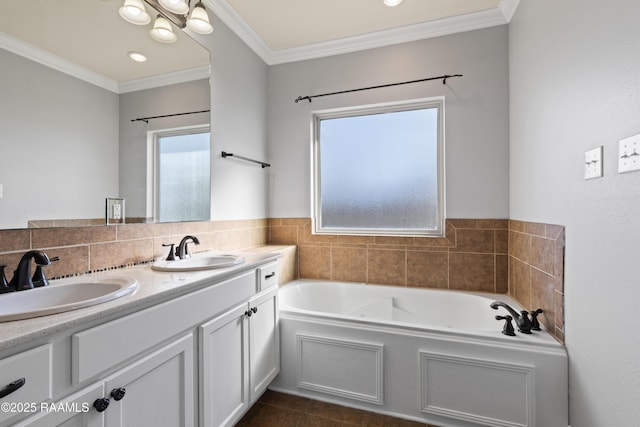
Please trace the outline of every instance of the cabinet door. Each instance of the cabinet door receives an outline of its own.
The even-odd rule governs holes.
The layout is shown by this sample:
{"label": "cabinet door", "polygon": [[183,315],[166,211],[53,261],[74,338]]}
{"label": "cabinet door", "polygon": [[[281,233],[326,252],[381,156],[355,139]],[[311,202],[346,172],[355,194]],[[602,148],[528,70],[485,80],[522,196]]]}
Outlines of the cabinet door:
{"label": "cabinet door", "polygon": [[253,313],[249,319],[250,339],[249,351],[250,355],[250,363],[251,403],[258,399],[272,380],[276,377],[280,370],[279,318],[278,309],[278,287],[276,286],[267,292],[259,295],[249,301],[250,309]]}
{"label": "cabinet door", "polygon": [[200,395],[201,423],[205,427],[231,426],[239,419],[249,406],[248,346],[247,317],[248,303],[242,303],[224,314],[204,324],[199,328],[200,360],[200,374],[201,384]]}
{"label": "cabinet door", "polygon": [[102,382],[84,389],[60,401],[53,403],[44,403],[37,405],[41,412],[13,426],[16,427],[103,427],[103,413],[99,412],[93,407],[93,403],[104,396],[104,387]]}
{"label": "cabinet door", "polygon": [[[159,427],[194,426],[195,420],[193,335],[191,334],[177,340],[114,374],[105,380],[105,392],[110,401],[109,407],[105,411],[105,426],[110,427],[129,427],[150,426]],[[125,396],[118,396],[119,392]]]}

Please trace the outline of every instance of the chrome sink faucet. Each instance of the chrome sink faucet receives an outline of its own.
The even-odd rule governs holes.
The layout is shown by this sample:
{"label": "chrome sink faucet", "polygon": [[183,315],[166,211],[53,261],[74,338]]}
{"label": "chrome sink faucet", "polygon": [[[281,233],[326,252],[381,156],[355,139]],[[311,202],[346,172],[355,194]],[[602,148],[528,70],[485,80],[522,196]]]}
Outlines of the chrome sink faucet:
{"label": "chrome sink faucet", "polygon": [[25,253],[20,260],[18,266],[14,272],[14,275],[9,284],[12,289],[16,291],[20,291],[34,288],[35,287],[31,272],[31,260],[33,259],[37,266],[38,275],[35,275],[36,279],[36,285],[40,286],[44,286],[48,283],[45,278],[41,268],[43,266],[51,265],[51,261],[45,252],[38,250],[32,250]]}
{"label": "chrome sink faucet", "polygon": [[194,244],[199,245],[200,243],[197,237],[192,235],[188,235],[183,237],[176,249],[175,254],[178,258],[183,259],[190,258],[190,254],[187,244],[192,241]]}

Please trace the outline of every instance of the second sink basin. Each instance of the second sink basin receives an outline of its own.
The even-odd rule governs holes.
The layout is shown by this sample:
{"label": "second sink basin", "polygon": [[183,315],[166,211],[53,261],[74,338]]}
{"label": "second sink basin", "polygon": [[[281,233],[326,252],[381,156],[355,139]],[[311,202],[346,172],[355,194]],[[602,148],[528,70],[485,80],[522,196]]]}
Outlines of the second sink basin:
{"label": "second sink basin", "polygon": [[0,295],[0,322],[25,319],[69,311],[102,303],[113,300],[132,293],[138,288],[137,280],[127,277],[106,277],[97,279],[57,284],[53,280],[49,286],[4,294]]}
{"label": "second sink basin", "polygon": [[227,254],[203,254],[201,255],[195,255],[190,258],[172,261],[161,260],[154,262],[151,266],[152,270],[174,272],[182,272],[207,270],[228,267],[241,264],[245,261],[245,258],[237,255]]}

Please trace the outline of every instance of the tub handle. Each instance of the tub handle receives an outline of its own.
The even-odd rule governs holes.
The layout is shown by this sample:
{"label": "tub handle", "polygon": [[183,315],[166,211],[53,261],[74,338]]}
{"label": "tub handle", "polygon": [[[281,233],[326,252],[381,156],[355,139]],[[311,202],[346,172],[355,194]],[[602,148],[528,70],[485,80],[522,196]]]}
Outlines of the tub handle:
{"label": "tub handle", "polygon": [[534,311],[530,311],[531,319],[531,330],[539,331],[541,330],[539,322],[537,318],[538,315],[544,312],[542,309],[538,308],[538,309]]}
{"label": "tub handle", "polygon": [[513,320],[512,316],[508,315],[503,316],[497,315],[495,317],[496,320],[505,320],[504,326],[502,332],[504,334],[510,336],[514,336],[516,335],[512,324],[512,320]]}

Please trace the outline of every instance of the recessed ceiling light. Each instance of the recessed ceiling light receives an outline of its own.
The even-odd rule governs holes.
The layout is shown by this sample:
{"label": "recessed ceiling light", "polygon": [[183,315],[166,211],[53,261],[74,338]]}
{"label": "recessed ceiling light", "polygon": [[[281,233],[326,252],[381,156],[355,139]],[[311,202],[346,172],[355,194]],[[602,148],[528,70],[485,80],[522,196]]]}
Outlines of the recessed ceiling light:
{"label": "recessed ceiling light", "polygon": [[126,54],[134,61],[139,62],[143,62],[147,61],[147,57],[141,53],[133,51],[131,51]]}
{"label": "recessed ceiling light", "polygon": [[399,5],[402,1],[403,0],[384,0],[384,4],[391,7]]}

